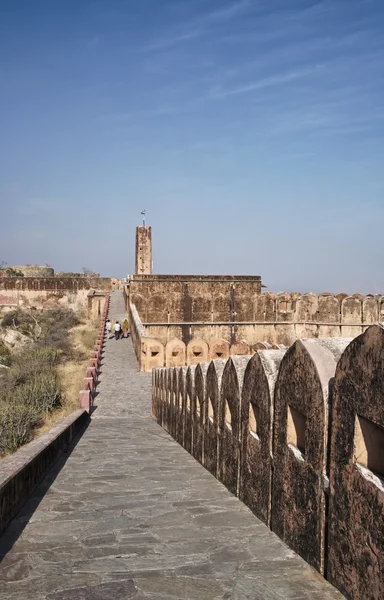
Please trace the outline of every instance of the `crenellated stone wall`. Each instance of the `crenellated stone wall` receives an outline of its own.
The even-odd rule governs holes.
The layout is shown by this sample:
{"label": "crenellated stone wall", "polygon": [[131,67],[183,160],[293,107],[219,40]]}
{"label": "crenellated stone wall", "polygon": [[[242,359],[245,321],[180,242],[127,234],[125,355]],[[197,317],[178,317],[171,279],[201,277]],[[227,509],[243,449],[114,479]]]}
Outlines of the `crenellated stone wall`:
{"label": "crenellated stone wall", "polygon": [[82,307],[87,308],[87,299],[88,293],[92,290],[99,292],[107,292],[116,287],[116,284],[109,278],[93,277],[95,278],[77,277],[68,277],[64,278],[54,277],[0,277],[0,310],[4,311],[17,308],[32,307],[39,309],[60,305],[77,309]]}
{"label": "crenellated stone wall", "polygon": [[299,339],[287,350],[258,350],[254,356],[232,356],[226,360],[219,359],[186,367],[162,367],[153,370],[153,416],[177,441],[247,505],[291,547],[346,595],[355,600],[384,598],[384,330],[381,325],[373,325],[353,340],[344,338]]}
{"label": "crenellated stone wall", "polygon": [[170,339],[177,338],[181,339],[186,343],[194,338],[201,338],[208,342],[214,338],[223,338],[231,344],[243,339],[247,340],[250,345],[263,341],[273,344],[282,344],[288,346],[301,337],[354,337],[362,333],[367,326],[384,320],[384,296],[373,295],[363,296],[357,294],[353,296],[324,294],[278,294],[265,293],[255,296],[253,301],[249,300],[248,310],[243,309],[241,313],[236,312],[230,320],[213,319],[206,315],[204,320],[191,319],[187,321],[174,321],[164,308],[163,320],[154,321],[145,317],[148,312],[137,309],[150,337],[159,339],[165,345]]}
{"label": "crenellated stone wall", "polygon": [[[252,355],[258,349],[275,349],[287,347],[302,337],[315,339],[345,337],[353,338],[362,333],[367,327],[384,319],[384,296],[362,296],[358,294],[351,296],[344,294],[336,296],[326,293],[318,296],[314,294],[278,294],[265,293],[254,296],[255,300],[253,316],[257,319],[252,322],[217,322],[142,323],[139,309],[135,307],[136,317],[145,330],[145,337],[154,340],[163,346],[163,351],[157,354],[159,360],[164,357],[163,362],[157,362],[155,366],[179,366],[197,364],[211,358],[227,358],[231,354]],[[140,363],[140,350],[137,354]]]}

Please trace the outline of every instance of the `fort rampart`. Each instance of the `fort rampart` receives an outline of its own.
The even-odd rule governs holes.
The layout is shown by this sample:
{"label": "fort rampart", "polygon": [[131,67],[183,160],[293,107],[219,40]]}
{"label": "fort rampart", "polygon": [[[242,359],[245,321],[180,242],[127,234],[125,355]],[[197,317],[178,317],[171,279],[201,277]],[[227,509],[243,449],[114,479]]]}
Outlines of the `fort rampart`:
{"label": "fort rampart", "polygon": [[186,367],[157,368],[153,372],[153,416],[174,438],[291,547],[348,597],[356,600],[384,598],[384,427],[384,328],[374,324],[353,340],[343,338],[299,339],[287,350],[259,350],[252,356],[233,356],[226,360],[219,359]]}
{"label": "fort rampart", "polygon": [[[296,340],[302,338],[355,337],[359,335],[370,325],[384,320],[384,297],[371,295],[363,296],[359,294],[352,296],[341,294],[335,296],[328,293],[317,295],[310,293],[304,295],[283,293],[279,294],[252,294],[248,304],[244,301],[242,305],[242,312],[231,316],[237,320],[228,321],[212,320],[212,312],[201,315],[207,320],[178,322],[171,320],[172,313],[163,314],[164,322],[145,321],[139,308],[135,306],[136,318],[145,332],[144,336],[163,348],[156,354],[158,362],[152,361],[153,366],[180,366],[192,364],[215,358],[226,358],[231,354],[252,355],[257,349],[290,346]],[[153,297],[149,295],[145,300],[146,306],[152,306]],[[137,340],[136,351],[140,363],[140,344]],[[164,296],[163,301],[165,307],[169,306],[169,298]],[[245,322],[245,317],[253,317]]]}
{"label": "fort rampart", "polygon": [[82,306],[86,308],[88,303],[87,296],[91,290],[107,292],[114,288],[111,278],[104,278],[68,277],[64,278],[54,277],[0,277],[0,311],[12,309],[19,307],[28,307],[42,308],[56,304],[75,308]]}

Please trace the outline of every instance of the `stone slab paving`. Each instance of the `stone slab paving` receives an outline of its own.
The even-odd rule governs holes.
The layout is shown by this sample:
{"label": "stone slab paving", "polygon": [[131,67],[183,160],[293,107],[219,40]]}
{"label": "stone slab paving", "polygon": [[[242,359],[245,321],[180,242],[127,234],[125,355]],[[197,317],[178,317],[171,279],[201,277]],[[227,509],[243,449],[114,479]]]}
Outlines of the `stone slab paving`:
{"label": "stone slab paving", "polygon": [[[151,375],[138,373],[131,340],[107,341],[95,411],[90,425],[68,454],[62,458],[8,529],[1,541],[0,600],[145,600],[211,600],[216,599],[251,600],[335,600],[343,597],[302,560],[291,551],[240,502],[160,428],[150,417]],[[124,318],[124,305],[121,292],[113,292],[111,303],[111,318]]]}

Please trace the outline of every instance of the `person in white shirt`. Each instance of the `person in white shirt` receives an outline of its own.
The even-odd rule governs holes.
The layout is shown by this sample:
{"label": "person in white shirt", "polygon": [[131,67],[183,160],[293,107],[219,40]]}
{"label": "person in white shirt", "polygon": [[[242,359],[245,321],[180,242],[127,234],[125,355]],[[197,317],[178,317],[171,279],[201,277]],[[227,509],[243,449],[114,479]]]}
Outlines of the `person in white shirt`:
{"label": "person in white shirt", "polygon": [[111,335],[112,327],[112,325],[109,319],[106,322],[106,331],[107,339],[110,339]]}
{"label": "person in white shirt", "polygon": [[118,320],[114,326],[115,339],[118,340],[120,337],[120,331],[121,327],[119,321],[118,323]]}

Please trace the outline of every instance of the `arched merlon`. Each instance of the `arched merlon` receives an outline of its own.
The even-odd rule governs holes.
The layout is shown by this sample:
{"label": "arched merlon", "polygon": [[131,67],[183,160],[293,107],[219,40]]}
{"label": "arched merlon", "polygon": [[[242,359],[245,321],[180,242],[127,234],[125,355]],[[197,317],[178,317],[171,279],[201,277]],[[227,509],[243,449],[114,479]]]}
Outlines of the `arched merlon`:
{"label": "arched merlon", "polygon": [[296,342],[290,347],[281,362],[275,388],[274,434],[273,445],[274,477],[272,497],[271,527],[284,541],[314,567],[322,573],[324,569],[325,492],[324,483],[326,472],[327,444],[330,389],[339,357],[349,341],[344,339],[326,339],[322,340],[304,339]]}
{"label": "arched merlon", "polygon": [[206,378],[208,367],[208,363],[201,363],[196,367],[195,374],[195,391],[194,400],[192,408],[192,418],[193,438],[194,442],[193,447],[193,457],[201,463],[203,462],[204,446],[204,429],[206,405]]}
{"label": "arched merlon", "polygon": [[219,428],[220,434],[219,438],[218,459],[218,478],[233,494],[238,494],[240,459],[240,401],[244,378],[244,373],[251,356],[233,356],[228,359],[223,372],[220,392],[219,409]]}
{"label": "arched merlon", "polygon": [[269,525],[271,508],[272,461],[273,406],[274,390],[279,367],[285,351],[279,350],[259,350],[249,361],[245,371],[243,388],[241,398],[241,461],[240,498],[263,522]]}
{"label": "arched merlon", "polygon": [[205,405],[204,418],[204,451],[203,464],[216,478],[218,473],[218,446],[220,437],[219,422],[219,414],[220,392],[223,372],[226,362],[220,358],[209,363],[206,375],[206,396],[207,400]]}

